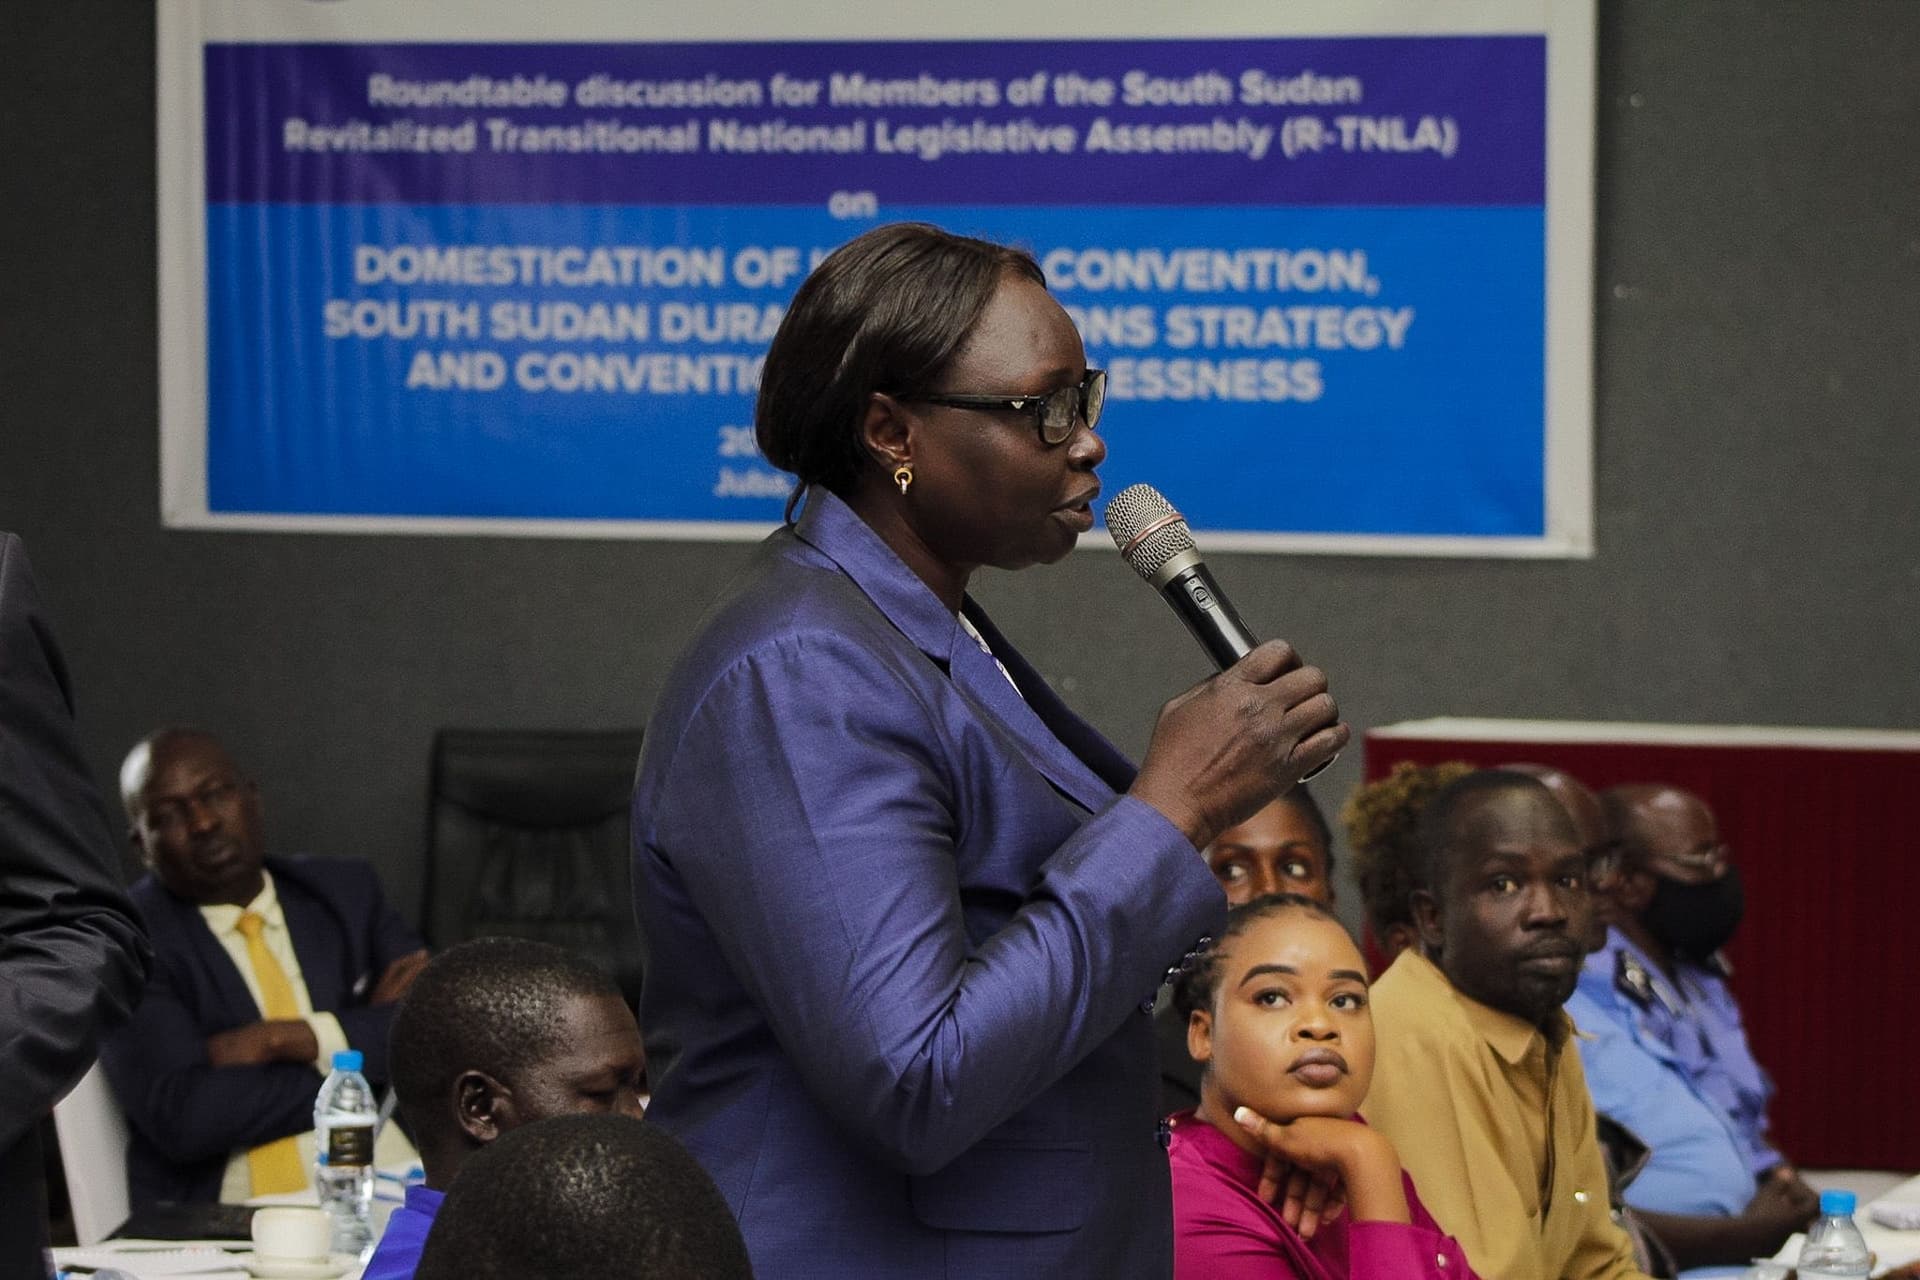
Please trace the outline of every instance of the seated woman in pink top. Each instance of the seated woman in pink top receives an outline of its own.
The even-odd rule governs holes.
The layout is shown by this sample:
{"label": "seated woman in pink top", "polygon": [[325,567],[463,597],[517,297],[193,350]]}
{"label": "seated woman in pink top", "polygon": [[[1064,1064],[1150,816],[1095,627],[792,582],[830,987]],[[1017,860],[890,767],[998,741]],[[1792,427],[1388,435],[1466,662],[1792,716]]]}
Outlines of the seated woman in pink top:
{"label": "seated woman in pink top", "polygon": [[[1199,1108],[1173,1116],[1170,1152],[1174,1204],[1176,1280],[1406,1280],[1472,1277],[1464,1252],[1424,1210],[1391,1142],[1355,1115],[1370,1085],[1375,1045],[1364,962],[1344,927],[1321,904],[1296,895],[1275,893],[1237,908],[1205,961],[1184,978],[1174,998],[1188,1018],[1189,1051],[1204,1067]],[[1323,1216],[1309,1208],[1330,1185],[1343,1189],[1344,1208],[1337,1203]],[[1271,1189],[1275,1182],[1289,1190],[1277,1198]]]}

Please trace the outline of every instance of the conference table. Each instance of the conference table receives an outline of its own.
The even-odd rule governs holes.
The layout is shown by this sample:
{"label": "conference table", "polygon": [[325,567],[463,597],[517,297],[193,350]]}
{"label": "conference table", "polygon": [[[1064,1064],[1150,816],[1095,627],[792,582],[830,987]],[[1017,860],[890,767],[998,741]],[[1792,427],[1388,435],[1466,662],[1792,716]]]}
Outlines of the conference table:
{"label": "conference table", "polygon": [[54,1261],[60,1275],[81,1277],[115,1270],[135,1280],[354,1280],[359,1280],[364,1267],[357,1262],[337,1261],[329,1267],[265,1268],[254,1262],[250,1243],[241,1241],[200,1241],[113,1239],[94,1246],[53,1249]]}
{"label": "conference table", "polygon": [[357,1262],[341,1268],[256,1269],[252,1264],[251,1246],[244,1242],[228,1241],[212,1242],[115,1240],[91,1247],[54,1249],[58,1275],[78,1277],[116,1273],[140,1280],[358,1280],[363,1269]]}
{"label": "conference table", "polygon": [[[261,1267],[253,1261],[251,1243],[240,1239],[200,1240],[112,1238],[93,1246],[54,1248],[54,1263],[61,1273],[79,1277],[111,1268],[139,1280],[359,1280],[364,1266],[338,1258],[332,1271],[316,1267],[281,1271]],[[373,1202],[373,1227],[376,1241],[384,1232],[389,1215],[400,1206],[408,1176],[418,1177],[418,1170],[381,1170]],[[311,1188],[302,1192],[256,1197],[246,1202],[253,1207],[280,1205],[313,1206],[318,1202]]]}
{"label": "conference table", "polygon": [[[95,1267],[114,1267],[139,1280],[186,1277],[196,1280],[251,1280],[254,1275],[243,1263],[250,1247],[242,1241],[159,1241],[113,1240],[92,1248],[54,1249],[56,1264],[78,1276]],[[1875,1205],[1920,1206],[1920,1176],[1915,1176],[1889,1189],[1862,1207],[1855,1218],[1878,1261],[1877,1276],[1920,1263],[1920,1230],[1897,1230],[1879,1225],[1872,1217]],[[399,1204],[384,1191],[376,1199],[376,1230],[383,1230],[385,1218]],[[1780,1251],[1774,1260],[1791,1265],[1797,1255],[1803,1238],[1796,1234]],[[335,1273],[343,1280],[358,1280],[362,1267],[355,1265]],[[263,1198],[259,1203],[300,1203],[299,1196]]]}

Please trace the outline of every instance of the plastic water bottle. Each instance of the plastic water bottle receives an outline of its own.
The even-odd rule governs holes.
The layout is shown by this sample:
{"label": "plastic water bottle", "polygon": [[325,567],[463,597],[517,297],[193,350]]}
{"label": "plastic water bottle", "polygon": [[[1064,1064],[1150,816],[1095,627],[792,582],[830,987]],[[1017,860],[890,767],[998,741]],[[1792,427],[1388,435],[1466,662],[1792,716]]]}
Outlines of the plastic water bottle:
{"label": "plastic water bottle", "polygon": [[334,1054],[331,1071],[315,1098],[314,1121],[316,1142],[315,1185],[321,1205],[333,1219],[333,1252],[365,1257],[372,1247],[371,1204],[374,1176],[373,1153],[378,1111],[370,1085],[362,1073],[363,1055],[359,1050],[345,1050]]}
{"label": "plastic water bottle", "polygon": [[1820,1195],[1820,1217],[1809,1230],[1797,1261],[1797,1274],[1804,1280],[1820,1278],[1863,1278],[1869,1276],[1871,1267],[1870,1253],[1852,1217],[1856,1207],[1855,1194],[1842,1190],[1827,1190]]}

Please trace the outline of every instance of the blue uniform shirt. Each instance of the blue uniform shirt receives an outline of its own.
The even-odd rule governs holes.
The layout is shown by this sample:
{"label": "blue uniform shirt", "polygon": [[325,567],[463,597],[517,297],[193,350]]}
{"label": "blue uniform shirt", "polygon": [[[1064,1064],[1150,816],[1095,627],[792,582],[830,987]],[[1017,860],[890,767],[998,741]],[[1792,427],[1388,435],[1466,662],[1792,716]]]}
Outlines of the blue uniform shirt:
{"label": "blue uniform shirt", "polygon": [[1730,1123],[1699,1095],[1672,1065],[1637,1042],[1620,1011],[1579,989],[1564,1006],[1581,1034],[1577,1045],[1596,1111],[1629,1128],[1650,1150],[1649,1160],[1622,1195],[1630,1207],[1656,1212],[1703,1216],[1733,1216],[1745,1208],[1756,1188]]}
{"label": "blue uniform shirt", "polygon": [[[1578,1044],[1596,1109],[1629,1128],[1652,1149],[1651,1159],[1622,1195],[1632,1208],[1687,1215],[1734,1215],[1743,1210],[1757,1189],[1757,1177],[1784,1159],[1766,1138],[1766,1108],[1773,1086],[1752,1056],[1733,994],[1717,972],[1677,959],[1678,980],[1672,980],[1616,929],[1610,929],[1606,946],[1587,959],[1575,994],[1565,1007],[1586,1037]],[[1745,1274],[1744,1268],[1697,1268],[1683,1273],[1683,1280]]]}
{"label": "blue uniform shirt", "polygon": [[1610,930],[1608,947],[1599,955],[1609,956],[1616,970],[1622,953],[1629,955],[1650,974],[1655,996],[1644,1006],[1646,1033],[1663,1045],[1700,1093],[1729,1117],[1741,1141],[1750,1171],[1756,1178],[1784,1160],[1768,1139],[1766,1109],[1774,1090],[1771,1081],[1752,1055],[1737,1004],[1723,976],[1711,969],[1677,959],[1678,980],[1671,984],[1649,959],[1615,930]]}
{"label": "blue uniform shirt", "polygon": [[362,1274],[362,1280],[412,1280],[419,1263],[427,1236],[444,1196],[443,1192],[419,1184],[407,1188],[403,1206],[393,1212],[378,1246]]}
{"label": "blue uniform shirt", "polygon": [[1754,1195],[1757,1177],[1783,1159],[1766,1139],[1765,1107],[1773,1088],[1751,1055],[1735,1002],[1723,979],[1706,969],[1679,961],[1679,981],[1672,981],[1617,930],[1610,930],[1606,946],[1588,958],[1568,1010],[1587,1037],[1579,1046],[1597,1110],[1627,1126],[1653,1149],[1651,1162],[1625,1194],[1629,1205],[1654,1211],[1687,1214],[1736,1214]]}

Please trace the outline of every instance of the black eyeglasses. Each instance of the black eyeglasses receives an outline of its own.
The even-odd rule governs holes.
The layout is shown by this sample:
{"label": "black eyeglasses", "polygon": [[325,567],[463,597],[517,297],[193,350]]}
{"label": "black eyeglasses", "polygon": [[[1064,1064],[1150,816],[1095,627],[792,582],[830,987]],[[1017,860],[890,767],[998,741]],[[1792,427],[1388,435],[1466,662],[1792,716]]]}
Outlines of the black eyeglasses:
{"label": "black eyeglasses", "polygon": [[1000,396],[965,394],[940,395],[930,394],[900,396],[902,400],[979,410],[1025,412],[1032,415],[1041,439],[1049,446],[1061,445],[1072,435],[1076,422],[1083,418],[1090,430],[1097,425],[1104,405],[1106,374],[1104,370],[1089,369],[1078,386],[1060,388],[1043,396]]}

